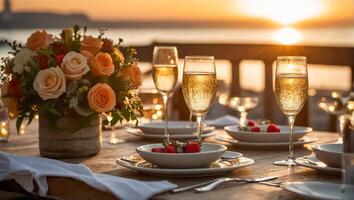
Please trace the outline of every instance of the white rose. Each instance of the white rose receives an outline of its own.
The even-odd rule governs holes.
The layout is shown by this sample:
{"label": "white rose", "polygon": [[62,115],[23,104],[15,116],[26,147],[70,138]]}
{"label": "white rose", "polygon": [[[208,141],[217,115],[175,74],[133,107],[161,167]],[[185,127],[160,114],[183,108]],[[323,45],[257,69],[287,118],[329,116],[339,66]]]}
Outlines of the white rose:
{"label": "white rose", "polygon": [[44,100],[57,98],[65,92],[66,88],[65,76],[63,72],[60,68],[59,66],[53,68],[49,68],[39,71],[35,78],[33,85],[34,90],[38,92],[39,96]]}
{"label": "white rose", "polygon": [[22,74],[24,69],[28,64],[31,61],[32,57],[36,56],[37,54],[37,53],[33,51],[26,48],[23,48],[16,54],[14,63],[13,72],[17,73],[18,74]]}
{"label": "white rose", "polygon": [[80,79],[83,75],[87,73],[90,69],[87,62],[87,58],[80,54],[73,51],[72,51],[68,53],[67,53],[63,59],[61,66],[66,78],[70,80],[76,80]]}

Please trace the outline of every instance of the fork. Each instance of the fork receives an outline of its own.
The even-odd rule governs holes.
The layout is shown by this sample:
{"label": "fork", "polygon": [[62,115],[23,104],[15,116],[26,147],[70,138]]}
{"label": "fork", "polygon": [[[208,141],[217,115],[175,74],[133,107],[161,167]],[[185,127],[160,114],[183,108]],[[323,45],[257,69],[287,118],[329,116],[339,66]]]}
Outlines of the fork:
{"label": "fork", "polygon": [[[266,184],[262,181],[267,181],[276,179],[279,177],[273,176],[269,176],[271,177],[258,178],[254,179],[250,179],[232,178],[220,178],[220,179],[215,181],[215,182],[210,183],[210,184],[203,187],[196,188],[195,191],[198,192],[205,192],[210,191],[220,184],[225,182],[234,181],[239,181],[249,183],[259,183]],[[278,184],[274,184],[270,183],[266,185],[269,185],[279,187],[279,185]]]}

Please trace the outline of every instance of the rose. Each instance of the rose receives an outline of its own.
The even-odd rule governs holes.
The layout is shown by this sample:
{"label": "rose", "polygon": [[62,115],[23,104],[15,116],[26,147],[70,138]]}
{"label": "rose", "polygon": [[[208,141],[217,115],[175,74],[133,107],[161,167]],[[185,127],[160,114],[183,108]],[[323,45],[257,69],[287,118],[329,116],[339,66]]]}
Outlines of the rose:
{"label": "rose", "polygon": [[92,87],[89,91],[87,96],[88,100],[89,106],[93,111],[100,112],[106,112],[110,111],[115,107],[116,103],[116,98],[115,94],[113,90],[108,84],[104,83],[98,83]]}
{"label": "rose", "polygon": [[35,56],[34,59],[36,62],[40,70],[41,69],[45,69],[49,67],[49,60],[48,56],[44,55],[45,54],[42,54]]}
{"label": "rose", "polygon": [[37,55],[37,53],[26,48],[22,48],[16,55],[14,61],[14,66],[12,70],[13,72],[18,74],[22,74],[24,69],[31,60],[32,58],[33,57]]}
{"label": "rose", "polygon": [[80,51],[81,50],[82,51],[84,50],[89,52],[93,55],[95,55],[99,52],[102,47],[103,43],[100,39],[92,37],[93,36],[85,36],[81,43]]}
{"label": "rose", "polygon": [[39,96],[44,100],[57,98],[65,92],[66,88],[65,76],[62,70],[58,66],[56,67],[49,68],[42,70],[40,70],[37,74],[34,80],[33,86],[34,90],[38,92]]}
{"label": "rose", "polygon": [[102,39],[103,44],[101,50],[105,52],[110,52],[112,50],[113,46],[113,41],[109,39]]}
{"label": "rose", "polygon": [[10,81],[9,81],[7,90],[9,94],[13,97],[17,99],[21,99],[22,95],[23,96],[21,88],[21,83],[19,79],[16,79],[14,78]]}
{"label": "rose", "polygon": [[90,67],[91,65],[93,57],[94,59],[93,53],[92,55],[89,51],[84,50],[80,51],[80,52],[82,56],[83,54],[84,58],[85,56]]}
{"label": "rose", "polygon": [[53,50],[55,55],[64,55],[68,53],[69,51],[68,47],[64,44],[62,43],[56,42],[50,45],[51,46]]}
{"label": "rose", "polygon": [[86,57],[85,57],[79,53],[77,53],[73,51],[71,51],[65,55],[61,64],[61,69],[62,69],[64,73],[66,78],[70,80],[77,80],[79,79],[90,70],[89,66],[88,66]]}
{"label": "rose", "polygon": [[54,42],[53,36],[50,34],[49,34],[44,30],[40,31],[37,31],[31,34],[31,35],[27,40],[26,47],[34,51],[40,50],[38,49],[43,48],[50,46],[49,45]]}
{"label": "rose", "polygon": [[91,66],[91,71],[93,75],[98,76],[107,76],[111,75],[114,71],[114,65],[111,57],[108,53],[104,53],[100,52],[92,59]]}
{"label": "rose", "polygon": [[131,85],[135,87],[141,85],[142,79],[142,73],[139,68],[137,63],[133,63],[131,66],[120,71],[120,75],[123,79],[127,79],[129,80]]}

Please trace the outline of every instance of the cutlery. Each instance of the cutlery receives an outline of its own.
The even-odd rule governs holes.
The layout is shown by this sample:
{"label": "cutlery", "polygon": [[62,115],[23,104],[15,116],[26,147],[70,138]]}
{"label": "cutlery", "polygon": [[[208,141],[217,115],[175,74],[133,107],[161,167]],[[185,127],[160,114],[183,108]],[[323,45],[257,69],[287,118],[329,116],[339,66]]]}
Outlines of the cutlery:
{"label": "cutlery", "polygon": [[[234,181],[239,181],[249,183],[258,183],[262,182],[263,185],[263,181],[267,181],[276,179],[279,177],[273,176],[269,176],[271,177],[258,178],[254,179],[250,179],[232,178],[220,178],[220,179],[213,182],[208,185],[204,186],[205,187],[200,187],[195,189],[196,192],[205,192],[209,191],[213,189],[220,184],[225,182]],[[271,185],[274,186],[276,185]]]}
{"label": "cutlery", "polygon": [[204,186],[214,182],[222,178],[218,178],[208,181],[206,181],[201,183],[188,186],[179,188],[177,188],[171,191],[173,193],[177,193],[187,191],[195,188]]}

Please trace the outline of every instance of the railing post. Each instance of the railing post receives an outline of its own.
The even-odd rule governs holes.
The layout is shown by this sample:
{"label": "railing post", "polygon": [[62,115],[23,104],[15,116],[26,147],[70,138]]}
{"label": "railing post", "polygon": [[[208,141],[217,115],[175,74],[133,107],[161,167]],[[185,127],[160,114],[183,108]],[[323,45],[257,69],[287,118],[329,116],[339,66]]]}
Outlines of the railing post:
{"label": "railing post", "polygon": [[232,67],[231,70],[232,78],[230,90],[230,96],[240,95],[241,94],[240,79],[240,64],[241,60],[231,60]]}

